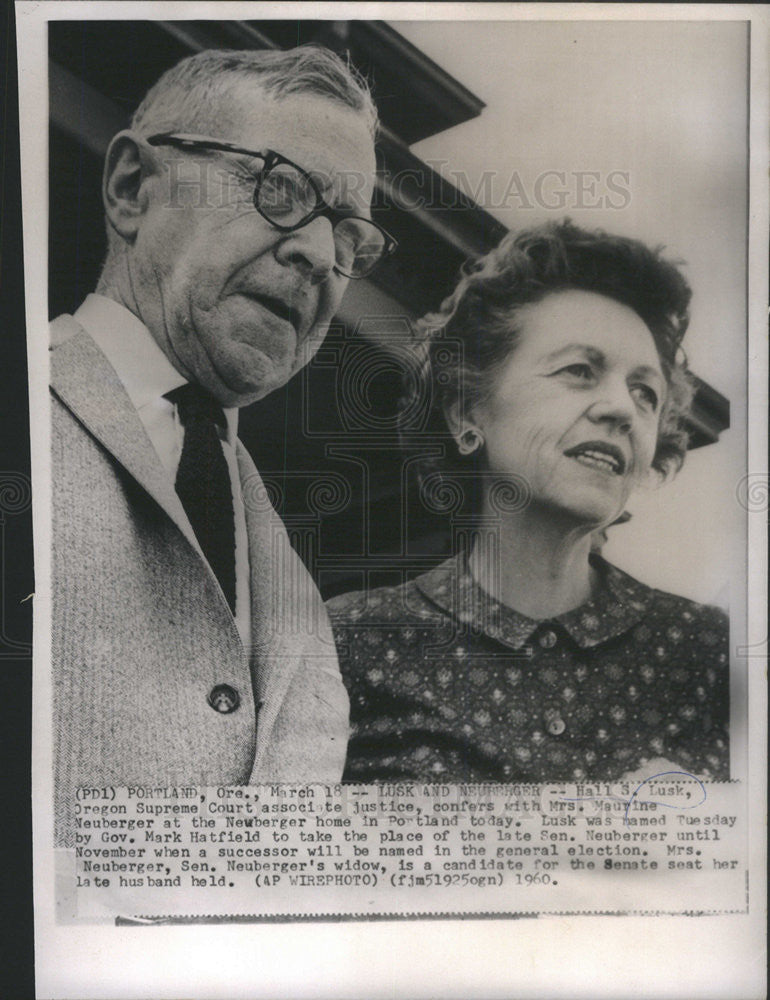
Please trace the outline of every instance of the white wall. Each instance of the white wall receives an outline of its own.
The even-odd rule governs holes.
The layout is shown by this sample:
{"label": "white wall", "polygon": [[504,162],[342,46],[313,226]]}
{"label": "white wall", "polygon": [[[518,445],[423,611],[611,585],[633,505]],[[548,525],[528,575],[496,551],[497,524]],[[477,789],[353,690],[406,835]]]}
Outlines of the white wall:
{"label": "white wall", "polygon": [[[647,582],[703,601],[727,604],[728,578],[739,571],[744,512],[735,498],[745,456],[747,28],[738,22],[392,22],[396,29],[488,104],[479,118],[418,143],[412,150],[470,193],[482,191],[484,207],[512,229],[569,214],[576,223],[667,245],[669,255],[686,261],[685,271],[694,290],[692,322],[684,344],[693,370],[731,400],[732,428],[717,444],[692,452],[678,478],[658,491],[636,497],[629,505],[634,520],[611,533],[606,556]],[[567,179],[564,207],[537,205],[536,181],[547,171],[562,171]],[[595,171],[601,175],[587,197],[579,194],[574,172]],[[628,175],[628,197],[613,194],[605,186],[613,170]],[[542,185],[543,201],[553,203],[558,182],[551,176]],[[617,207],[586,205],[608,194]],[[519,190],[523,190],[533,208],[523,207]]]}

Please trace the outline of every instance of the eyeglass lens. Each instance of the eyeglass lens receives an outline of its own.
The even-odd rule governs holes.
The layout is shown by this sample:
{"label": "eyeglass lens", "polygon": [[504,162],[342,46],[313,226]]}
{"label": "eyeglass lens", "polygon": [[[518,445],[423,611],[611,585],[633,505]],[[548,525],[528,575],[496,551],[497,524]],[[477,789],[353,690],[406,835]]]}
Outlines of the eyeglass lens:
{"label": "eyeglass lens", "polygon": [[280,163],[273,166],[269,172],[261,178],[257,200],[257,207],[271,220],[282,226],[290,226],[298,224],[308,215],[314,211],[317,205],[317,196],[309,178],[289,164]]}
{"label": "eyeglass lens", "polygon": [[[272,223],[283,228],[297,227],[318,208],[318,195],[309,177],[290,164],[277,163],[260,180],[255,201],[257,209]],[[337,270],[348,276],[360,277],[370,272],[382,258],[386,244],[383,235],[375,225],[363,219],[351,217],[335,220],[333,226]]]}

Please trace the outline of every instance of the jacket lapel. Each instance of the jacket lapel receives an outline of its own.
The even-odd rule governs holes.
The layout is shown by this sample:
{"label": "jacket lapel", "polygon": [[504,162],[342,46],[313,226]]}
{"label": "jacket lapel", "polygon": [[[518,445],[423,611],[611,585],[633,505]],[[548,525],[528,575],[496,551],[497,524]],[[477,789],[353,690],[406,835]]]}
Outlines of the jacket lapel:
{"label": "jacket lapel", "polygon": [[61,400],[88,430],[165,511],[203,559],[197,540],[177,494],[117,374],[94,342],[71,316],[63,316],[52,322],[51,387]]}
{"label": "jacket lapel", "polygon": [[254,685],[259,708],[255,772],[268,745],[271,731],[290,684],[305,655],[312,650],[312,632],[307,624],[297,627],[297,622],[304,622],[305,606],[315,593],[314,585],[291,547],[283,522],[271,505],[261,478],[250,456],[242,444],[238,442],[237,453],[249,542],[252,618],[252,639],[255,667]]}

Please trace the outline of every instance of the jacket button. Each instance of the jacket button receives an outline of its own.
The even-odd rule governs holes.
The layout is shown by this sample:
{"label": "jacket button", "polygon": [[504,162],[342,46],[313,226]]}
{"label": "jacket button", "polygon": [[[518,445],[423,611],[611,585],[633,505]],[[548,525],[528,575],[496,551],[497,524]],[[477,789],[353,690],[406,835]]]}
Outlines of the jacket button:
{"label": "jacket button", "polygon": [[240,703],[240,696],[236,690],[227,684],[221,684],[214,687],[209,694],[207,699],[210,706],[216,711],[223,714],[228,714],[236,710]]}

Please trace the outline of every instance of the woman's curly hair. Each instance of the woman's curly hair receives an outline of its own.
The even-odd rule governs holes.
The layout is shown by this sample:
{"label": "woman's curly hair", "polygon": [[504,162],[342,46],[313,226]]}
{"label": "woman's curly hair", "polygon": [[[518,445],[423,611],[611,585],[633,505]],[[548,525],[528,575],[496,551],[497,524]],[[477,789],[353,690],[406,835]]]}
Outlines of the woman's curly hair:
{"label": "woman's curly hair", "polygon": [[497,248],[463,266],[458,284],[437,310],[417,321],[416,344],[420,377],[411,379],[403,403],[403,412],[412,411],[415,393],[431,403],[430,426],[446,430],[446,412],[455,405],[465,413],[488,397],[499,369],[511,353],[519,336],[518,311],[557,290],[578,289],[602,294],[632,308],[649,328],[655,342],[667,384],[653,466],[663,476],[676,472],[682,466],[688,442],[684,422],[692,400],[693,388],[680,344],[689,323],[691,289],[676,265],[660,257],[662,248],[652,250],[638,240],[581,229],[568,219],[505,236]]}

